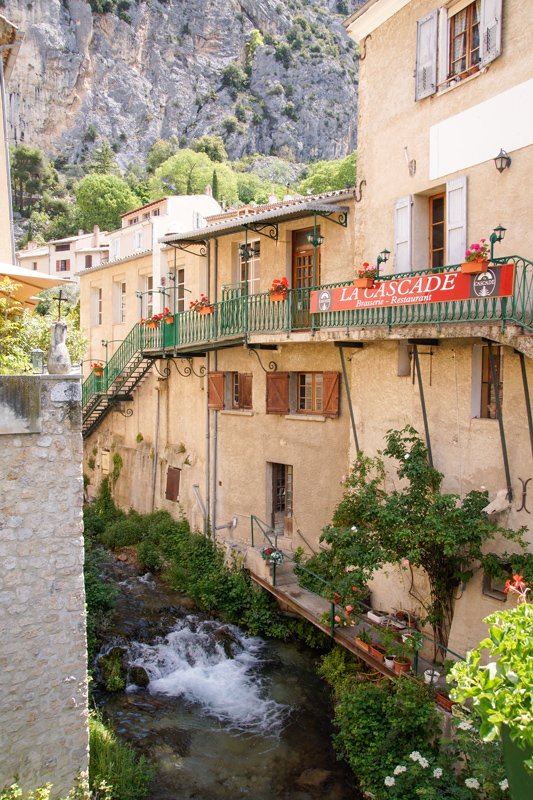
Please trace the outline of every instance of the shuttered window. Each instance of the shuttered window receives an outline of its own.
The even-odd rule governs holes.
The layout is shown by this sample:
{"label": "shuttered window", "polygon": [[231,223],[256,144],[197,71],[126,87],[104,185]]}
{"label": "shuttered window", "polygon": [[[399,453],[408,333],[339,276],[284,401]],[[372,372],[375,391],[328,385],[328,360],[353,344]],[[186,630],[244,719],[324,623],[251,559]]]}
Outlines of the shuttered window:
{"label": "shuttered window", "polygon": [[289,414],[289,372],[274,372],[266,374],[266,414]]}
{"label": "shuttered window", "polygon": [[437,59],[438,9],[436,9],[418,21],[417,26],[417,42],[415,80],[415,100],[418,101],[433,94],[437,91]]}
{"label": "shuttered window", "polygon": [[322,413],[326,416],[334,418],[339,416],[339,372],[325,372],[323,375],[323,409]]}
{"label": "shuttered window", "polygon": [[248,410],[252,408],[252,374],[246,373],[232,373],[232,407],[235,409]]}
{"label": "shuttered window", "polygon": [[56,260],[56,271],[69,271],[70,269],[70,259],[65,259],[67,260]]}
{"label": "shuttered window", "polygon": [[446,187],[446,265],[458,264],[464,261],[467,244],[467,176],[461,176],[447,182]]}
{"label": "shuttered window", "polygon": [[395,273],[411,272],[412,258],[412,196],[408,195],[395,201]]}
{"label": "shuttered window", "polygon": [[168,467],[167,474],[166,493],[165,495],[166,499],[174,502],[178,501],[180,489],[180,480],[181,470],[178,468]]}
{"label": "shuttered window", "polygon": [[502,0],[482,0],[481,6],[480,25],[481,66],[485,66],[501,54],[501,36],[502,28],[501,24],[502,16]]}
{"label": "shuttered window", "polygon": [[208,407],[215,410],[220,410],[224,409],[224,372],[212,372],[208,374]]}

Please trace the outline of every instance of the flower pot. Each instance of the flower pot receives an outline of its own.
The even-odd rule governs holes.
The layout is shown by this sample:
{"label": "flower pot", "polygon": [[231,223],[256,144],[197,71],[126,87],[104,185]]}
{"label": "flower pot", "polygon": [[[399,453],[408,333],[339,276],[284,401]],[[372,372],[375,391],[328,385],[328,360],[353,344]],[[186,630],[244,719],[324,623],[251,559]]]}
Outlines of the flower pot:
{"label": "flower pot", "polygon": [[103,368],[102,370],[98,370],[94,369],[93,371],[95,376],[98,377],[104,376],[103,375]]}
{"label": "flower pot", "polygon": [[436,683],[440,677],[440,672],[434,669],[429,669],[424,672],[424,679],[426,683],[431,685]]}
{"label": "flower pot", "polygon": [[357,637],[355,637],[355,643],[362,649],[367,652],[369,652],[370,648],[368,644]]}
{"label": "flower pot", "polygon": [[387,612],[379,610],[371,610],[367,612],[367,617],[374,622],[378,624],[384,624],[388,618]]}
{"label": "flower pot", "polygon": [[394,667],[396,675],[400,675],[400,673],[408,673],[410,670],[412,659],[406,656],[394,656]]}
{"label": "flower pot", "polygon": [[355,278],[354,281],[354,287],[358,288],[367,289],[372,288],[374,282],[374,278]]}
{"label": "flower pot", "polygon": [[524,761],[531,758],[533,754],[533,748],[527,743],[524,750],[520,748],[518,743],[513,741],[510,736],[507,725],[503,725],[501,730],[502,736],[504,760],[506,776],[509,784],[509,793],[511,800],[523,799],[529,797],[533,797],[533,773],[529,772],[524,765]]}
{"label": "flower pot", "polygon": [[437,704],[447,712],[451,712],[452,707],[455,703],[450,699],[447,693],[443,692],[437,691],[436,696],[436,700]]}
{"label": "flower pot", "polygon": [[372,644],[370,647],[370,652],[375,658],[381,662],[384,662],[384,659],[386,651],[381,645],[376,645]]}
{"label": "flower pot", "polygon": [[395,668],[394,663],[395,656],[393,655],[385,655],[384,660],[385,666],[394,671]]}
{"label": "flower pot", "polygon": [[269,295],[270,297],[270,301],[272,302],[281,301],[286,299],[287,294],[283,292],[279,292],[277,293],[273,293]]}
{"label": "flower pot", "polygon": [[465,262],[461,264],[461,271],[466,274],[474,274],[488,271],[489,261],[485,260],[481,260],[479,261],[475,261]]}
{"label": "flower pot", "polygon": [[144,324],[146,325],[145,326],[150,329],[157,329],[159,324],[158,322],[148,322]]}
{"label": "flower pot", "polygon": [[213,304],[210,306],[204,307],[200,309],[198,313],[201,315],[205,315],[214,313],[215,309]]}
{"label": "flower pot", "polygon": [[165,317],[164,322],[165,320],[165,324],[170,325],[174,324],[174,318],[172,317]]}

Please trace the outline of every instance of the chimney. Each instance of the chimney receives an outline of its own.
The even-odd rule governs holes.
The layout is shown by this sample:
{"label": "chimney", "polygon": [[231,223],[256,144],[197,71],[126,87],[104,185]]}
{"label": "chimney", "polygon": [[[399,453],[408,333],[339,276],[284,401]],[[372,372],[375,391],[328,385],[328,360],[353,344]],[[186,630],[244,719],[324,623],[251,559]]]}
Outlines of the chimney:
{"label": "chimney", "polygon": [[274,187],[274,183],[275,182],[271,181],[271,192],[268,198],[268,203],[270,204],[274,204],[278,202],[277,196],[275,194]]}
{"label": "chimney", "polygon": [[96,223],[93,228],[93,245],[95,248],[99,247],[100,243],[99,238],[100,231],[99,227]]}
{"label": "chimney", "polygon": [[288,201],[292,200],[292,197],[290,193],[290,186],[288,182],[286,185],[286,194],[284,198],[284,201]]}
{"label": "chimney", "polygon": [[78,236],[80,236],[84,235],[84,231],[81,229],[79,229],[78,232]]}
{"label": "chimney", "polygon": [[210,197],[214,196],[212,194],[212,188],[210,184],[207,184],[205,188],[205,195]]}
{"label": "chimney", "polygon": [[35,242],[31,241],[29,241],[28,240],[26,249],[28,250],[32,250],[36,248]]}

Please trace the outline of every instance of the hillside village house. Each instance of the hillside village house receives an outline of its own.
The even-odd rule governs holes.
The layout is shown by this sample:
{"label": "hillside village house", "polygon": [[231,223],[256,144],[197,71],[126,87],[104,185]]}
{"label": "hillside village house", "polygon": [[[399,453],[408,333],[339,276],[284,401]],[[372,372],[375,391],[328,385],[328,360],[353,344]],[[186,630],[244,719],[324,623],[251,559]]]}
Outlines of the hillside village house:
{"label": "hillside village house", "polygon": [[30,242],[26,248],[17,252],[17,264],[27,269],[78,281],[76,274],[80,270],[107,263],[109,255],[109,245],[107,241],[107,232],[101,232],[96,224],[92,233],[84,234],[81,230],[78,235],[49,241],[44,245],[36,245]]}
{"label": "hillside village house", "polygon": [[[207,528],[207,517],[219,537],[249,545],[252,514],[277,530],[282,549],[318,551],[321,528],[328,523],[342,492],[340,481],[359,448],[371,456],[383,447],[385,432],[412,424],[427,441],[434,465],[445,475],[443,489],[464,496],[472,489],[487,489],[491,501],[497,500],[500,524],[515,528],[529,524],[531,501],[522,487],[533,474],[532,430],[528,430],[526,391],[531,379],[533,244],[523,189],[531,176],[533,133],[530,117],[533,56],[529,50],[533,21],[524,0],[498,0],[447,3],[440,8],[429,0],[370,0],[345,22],[361,49],[358,188],[258,208],[241,217],[220,217],[203,228],[162,236],[161,257],[168,259],[158,278],[170,273],[158,301],[177,313],[151,331],[136,324],[109,361],[102,379],[91,374],[84,385],[86,456],[97,454],[90,492],[109,468],[112,451],[120,453],[125,466],[114,491],[119,504],[144,511],[161,507],[178,515],[181,507],[195,526]],[[507,599],[501,589],[478,571],[458,597],[448,647],[463,655],[484,633],[482,619]],[[113,333],[110,266],[82,276],[82,319],[93,321],[91,355],[104,355],[98,339]],[[402,608],[421,616],[428,588],[423,574],[414,573],[412,586],[394,567],[371,582],[372,605],[392,611]],[[469,274],[461,270],[468,244],[492,237],[493,252],[487,273]],[[379,265],[379,281],[369,289],[354,287],[352,280],[364,262]],[[273,280],[286,276],[289,288],[282,301],[272,301],[267,292]],[[187,309],[204,292],[213,313]],[[103,311],[94,317],[96,281],[101,280]]]}

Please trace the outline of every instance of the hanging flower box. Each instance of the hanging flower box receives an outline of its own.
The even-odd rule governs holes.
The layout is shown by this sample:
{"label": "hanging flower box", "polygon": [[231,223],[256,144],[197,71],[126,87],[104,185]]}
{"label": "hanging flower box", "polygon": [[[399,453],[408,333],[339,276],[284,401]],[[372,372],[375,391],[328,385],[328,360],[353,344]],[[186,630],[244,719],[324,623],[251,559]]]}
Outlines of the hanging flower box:
{"label": "hanging flower box", "polygon": [[388,615],[386,611],[380,610],[371,610],[367,612],[367,617],[372,621],[380,625],[385,623],[388,619]]}
{"label": "hanging flower box", "polygon": [[487,271],[490,257],[490,247],[486,239],[480,239],[480,242],[471,244],[469,249],[465,253],[465,261],[461,265],[461,272],[468,274],[475,274]]}
{"label": "hanging flower box", "polygon": [[355,278],[354,281],[354,287],[356,288],[369,289],[373,287],[374,283],[374,278]]}
{"label": "hanging flower box", "polygon": [[205,315],[214,313],[215,309],[214,305],[210,305],[202,308],[197,312],[201,315]]}
{"label": "hanging flower box", "polygon": [[160,322],[166,314],[161,313],[152,316],[152,317],[145,319],[141,319],[141,325],[143,325],[150,329],[154,329],[158,328]]}
{"label": "hanging flower box", "polygon": [[385,648],[378,644],[370,644],[370,652],[378,661],[383,662],[385,657],[386,652]]}
{"label": "hanging flower box", "polygon": [[271,302],[282,301],[286,299],[287,295],[287,293],[280,292],[276,293],[270,294],[270,300]]}
{"label": "hanging flower box", "polygon": [[164,323],[168,325],[172,325],[174,322],[174,318],[172,314],[168,308],[165,308],[163,314],[161,318]]}
{"label": "hanging flower box", "polygon": [[271,302],[281,301],[286,299],[289,288],[287,277],[283,277],[281,280],[277,279],[274,280],[268,292]]}
{"label": "hanging flower box", "polygon": [[95,376],[100,377],[103,375],[104,370],[104,366],[103,362],[95,362],[91,364],[91,368],[94,372]]}
{"label": "hanging flower box", "polygon": [[372,288],[374,281],[377,276],[377,265],[370,266],[368,262],[363,262],[363,270],[358,270],[358,277],[354,281],[354,286],[357,288]]}
{"label": "hanging flower box", "polygon": [[214,313],[214,305],[210,303],[209,299],[202,293],[199,300],[191,301],[189,308],[195,311],[200,314],[209,314]]}
{"label": "hanging flower box", "polygon": [[475,274],[480,273],[487,272],[489,264],[489,260],[478,260],[474,261],[465,262],[461,264],[461,271],[466,274]]}

